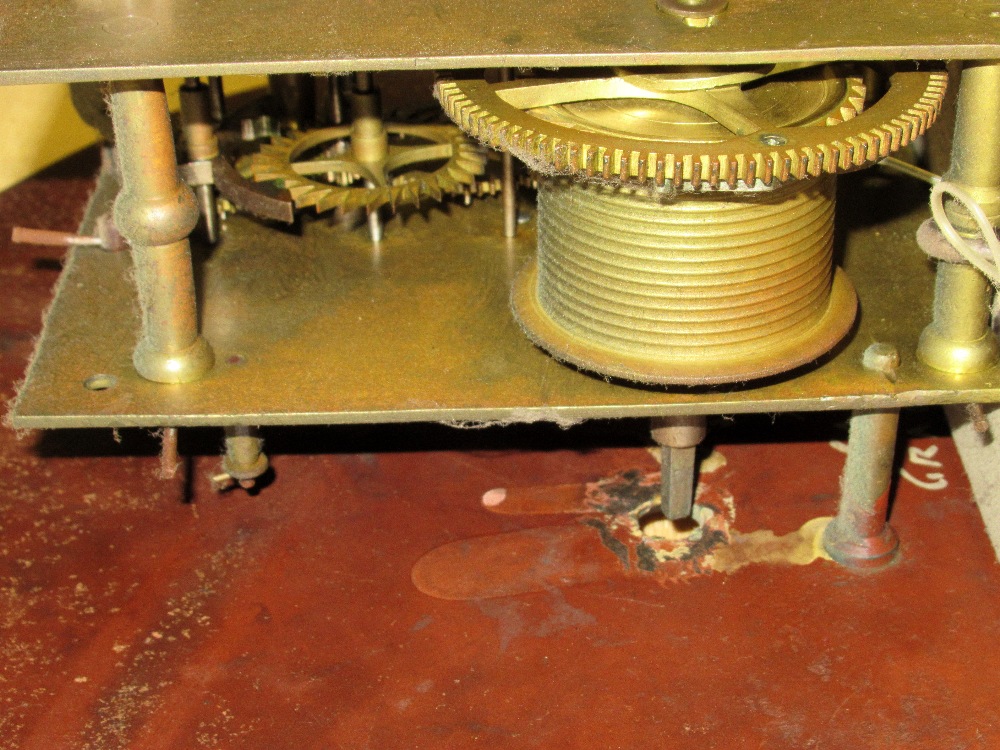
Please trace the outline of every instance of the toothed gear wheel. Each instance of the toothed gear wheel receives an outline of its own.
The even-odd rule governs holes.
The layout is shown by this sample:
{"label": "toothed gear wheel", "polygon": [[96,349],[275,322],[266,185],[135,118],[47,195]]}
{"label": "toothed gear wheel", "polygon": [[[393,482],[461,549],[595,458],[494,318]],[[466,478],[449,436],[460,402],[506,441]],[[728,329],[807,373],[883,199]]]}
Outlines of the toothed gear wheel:
{"label": "toothed gear wheel", "polygon": [[537,78],[494,84],[481,80],[443,80],[436,84],[435,94],[452,120],[487,146],[508,151],[542,173],[568,175],[597,182],[627,182],[690,190],[725,187],[735,190],[853,170],[871,164],[905,146],[925,132],[939,114],[947,83],[947,73],[934,70],[898,69],[888,75],[886,92],[866,110],[861,66],[775,65],[759,68],[672,71],[617,70],[612,77],[576,80]]}
{"label": "toothed gear wheel", "polygon": [[[355,157],[350,144],[351,126],[339,126],[274,137],[246,162],[248,175],[258,182],[272,181],[289,192],[297,209],[312,206],[318,213],[337,208],[373,210],[383,205],[418,204],[425,199],[441,200],[444,194],[463,193],[472,186],[485,167],[485,155],[481,147],[469,141],[459,129],[449,125],[407,125],[387,123],[383,126],[390,140],[385,160],[367,163]],[[421,171],[418,166],[443,161],[441,165],[429,171]],[[333,176],[330,182],[314,179],[316,175]]]}

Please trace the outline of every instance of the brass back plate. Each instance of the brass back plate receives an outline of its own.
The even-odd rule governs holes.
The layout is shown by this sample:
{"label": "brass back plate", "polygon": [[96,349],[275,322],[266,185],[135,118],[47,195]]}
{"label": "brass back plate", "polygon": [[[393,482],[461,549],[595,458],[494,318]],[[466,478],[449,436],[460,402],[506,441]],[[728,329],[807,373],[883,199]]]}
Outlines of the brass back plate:
{"label": "brass back plate", "polygon": [[[515,274],[532,257],[536,237],[529,223],[514,242],[503,239],[500,201],[480,200],[468,208],[446,203],[388,221],[380,252],[375,253],[363,227],[347,234],[320,219],[307,223],[303,238],[237,217],[230,220],[224,241],[201,270],[204,329],[219,362],[203,381],[179,386],[160,385],[140,379],[130,364],[138,322],[127,254],[75,250],[66,267],[36,357],[12,414],[16,427],[157,426],[491,420],[571,420],[603,417],[871,408],[936,403],[1000,401],[1000,367],[975,376],[955,377],[932,370],[916,361],[915,346],[931,305],[934,271],[912,239],[926,212],[926,188],[902,178],[893,183],[873,171],[843,178],[839,199],[845,270],[855,282],[861,307],[859,323],[843,345],[819,365],[746,387],[732,386],[701,389],[626,386],[588,375],[555,361],[524,338],[507,305]],[[861,367],[862,351],[877,340],[898,346],[902,362],[895,382]],[[112,375],[117,384],[102,391],[87,390],[83,382],[95,374]]]}

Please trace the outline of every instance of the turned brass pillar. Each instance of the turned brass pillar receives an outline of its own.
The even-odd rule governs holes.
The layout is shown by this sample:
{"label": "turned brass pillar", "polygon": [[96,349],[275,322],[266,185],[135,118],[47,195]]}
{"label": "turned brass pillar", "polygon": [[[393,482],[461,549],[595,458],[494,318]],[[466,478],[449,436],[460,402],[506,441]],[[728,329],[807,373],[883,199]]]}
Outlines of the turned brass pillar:
{"label": "turned brass pillar", "polygon": [[[938,261],[933,320],[922,333],[918,347],[918,356],[925,364],[942,371],[958,374],[979,372],[993,366],[1000,358],[1000,347],[990,325],[990,306],[994,290],[990,282],[976,269],[969,264]],[[994,227],[1000,222],[1000,61],[968,62],[962,70],[950,169],[944,179],[959,186],[980,205]],[[952,201],[944,206],[949,219],[960,234],[975,237],[979,234],[975,223],[961,204]]]}
{"label": "turned brass pillar", "polygon": [[110,102],[122,182],[122,186],[114,207],[115,224],[130,245],[141,313],[141,335],[132,358],[136,369],[144,378],[161,383],[183,383],[201,378],[213,365],[213,351],[199,333],[194,280],[188,236],[196,224],[199,214],[193,191],[179,179],[171,124],[162,81],[127,81],[110,84]]}

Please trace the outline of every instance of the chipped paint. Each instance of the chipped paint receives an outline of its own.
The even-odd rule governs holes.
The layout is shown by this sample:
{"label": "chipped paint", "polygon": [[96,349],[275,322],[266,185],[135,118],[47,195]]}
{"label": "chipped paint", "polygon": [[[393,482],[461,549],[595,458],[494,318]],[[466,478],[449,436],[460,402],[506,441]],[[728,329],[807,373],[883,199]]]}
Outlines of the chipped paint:
{"label": "chipped paint", "polygon": [[772,530],[759,530],[744,534],[734,533],[728,545],[718,547],[709,556],[706,562],[716,572],[731,573],[750,564],[793,565],[808,565],[818,559],[831,560],[822,543],[822,536],[832,517],[825,516],[811,519],[796,531],[778,537]]}
{"label": "chipped paint", "polygon": [[714,449],[700,464],[699,470],[702,475],[713,473],[726,466],[729,463],[724,454]]}
{"label": "chipped paint", "polygon": [[[744,533],[736,530],[736,499],[722,484],[726,474],[698,482],[691,520],[673,521],[665,519],[660,508],[660,473],[629,469],[590,483],[488,490],[482,497],[482,507],[490,512],[526,516],[556,512],[575,516],[577,524],[532,528],[444,544],[423,556],[411,573],[417,589],[437,598],[465,600],[488,599],[620,577],[650,577],[665,585],[697,576],[732,573],[750,565],[807,565],[819,559],[829,559],[821,540],[830,517],[813,518],[794,532],[780,536],[767,528]],[[726,459],[720,454],[708,464],[714,471],[726,465]],[[500,511],[513,498],[510,508]],[[613,557],[601,557],[605,550]]]}
{"label": "chipped paint", "polygon": [[[633,570],[668,581],[692,575],[710,572],[704,561],[713,549],[728,542],[735,511],[732,497],[705,483],[699,483],[694,510],[694,524],[687,528],[663,518],[659,511],[659,472],[644,473],[637,470],[630,470],[587,485],[586,504],[600,514],[585,520],[586,524],[598,530],[602,544],[623,560],[622,548],[628,552],[628,564],[623,563],[624,573]],[[618,543],[613,547],[608,540]]]}
{"label": "chipped paint", "polygon": [[505,488],[494,488],[483,494],[481,500],[482,504],[486,507],[493,507],[498,506],[506,500],[507,492]]}
{"label": "chipped paint", "polygon": [[623,543],[614,537],[606,525],[598,519],[589,518],[582,520],[582,523],[595,529],[598,533],[602,544],[618,558],[626,571],[631,567],[628,547]]}

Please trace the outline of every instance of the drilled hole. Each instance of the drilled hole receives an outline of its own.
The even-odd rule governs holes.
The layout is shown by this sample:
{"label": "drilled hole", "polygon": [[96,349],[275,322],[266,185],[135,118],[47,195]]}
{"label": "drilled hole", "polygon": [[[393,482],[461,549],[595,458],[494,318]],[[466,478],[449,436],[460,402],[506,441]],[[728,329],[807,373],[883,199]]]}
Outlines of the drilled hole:
{"label": "drilled hole", "polygon": [[111,375],[105,374],[96,374],[87,378],[83,383],[85,388],[92,391],[102,391],[110,389],[116,386],[117,382],[117,378]]}
{"label": "drilled hole", "polygon": [[695,533],[700,531],[705,522],[714,514],[710,508],[695,504],[691,517],[674,521],[666,519],[659,507],[652,508],[637,519],[643,536],[652,539],[671,541],[678,541],[691,538]]}
{"label": "drilled hole", "polygon": [[759,141],[768,146],[779,146],[787,144],[787,139],[781,135],[773,134],[764,134],[759,137]]}

